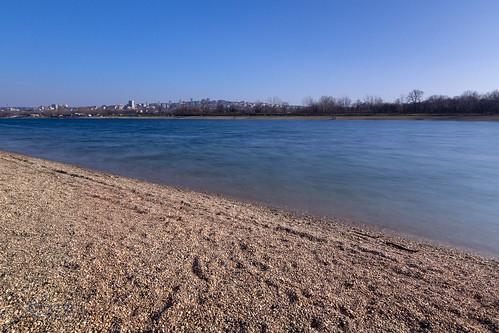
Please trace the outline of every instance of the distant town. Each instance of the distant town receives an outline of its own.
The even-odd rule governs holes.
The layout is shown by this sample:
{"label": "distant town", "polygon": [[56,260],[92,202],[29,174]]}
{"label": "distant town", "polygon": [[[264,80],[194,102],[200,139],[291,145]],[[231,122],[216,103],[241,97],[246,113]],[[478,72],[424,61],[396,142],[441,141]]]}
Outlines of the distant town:
{"label": "distant town", "polygon": [[458,96],[450,97],[442,95],[432,95],[425,99],[423,90],[415,89],[391,102],[387,102],[378,97],[370,96],[354,101],[347,97],[324,96],[316,100],[309,98],[304,99],[303,105],[291,105],[275,97],[266,102],[258,102],[215,100],[208,99],[172,102],[140,103],[130,100],[126,103],[122,104],[94,106],[70,106],[66,104],[56,104],[34,107],[0,107],[0,117],[5,118],[30,117],[57,118],[140,117],[155,117],[238,116],[386,116],[428,115],[433,116],[499,116],[499,89],[483,94],[473,91],[467,91]]}
{"label": "distant town", "polygon": [[130,100],[125,104],[104,105],[96,106],[70,106],[67,104],[53,104],[44,106],[32,107],[0,107],[0,117],[109,117],[114,116],[118,117],[123,116],[131,117],[150,116],[185,116],[208,115],[227,115],[250,114],[272,114],[293,113],[302,109],[302,106],[292,106],[287,103],[276,100],[268,102],[258,102],[236,101],[202,99],[195,101],[196,100],[174,102],[138,103],[134,100]]}

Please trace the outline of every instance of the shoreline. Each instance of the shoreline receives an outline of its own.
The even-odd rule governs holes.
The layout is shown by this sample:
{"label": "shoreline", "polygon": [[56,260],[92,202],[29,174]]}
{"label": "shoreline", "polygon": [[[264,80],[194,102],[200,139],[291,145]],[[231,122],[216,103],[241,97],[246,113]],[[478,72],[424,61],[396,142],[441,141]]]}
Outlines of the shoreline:
{"label": "shoreline", "polygon": [[6,329],[75,330],[117,330],[188,331],[201,327],[217,330],[278,331],[292,328],[307,331],[398,331],[420,330],[427,327],[436,331],[470,331],[487,332],[499,328],[499,280],[499,261],[463,251],[346,224],[342,220],[298,215],[281,210],[210,194],[155,184],[22,155],[0,151],[0,308],[6,309],[0,317],[0,326]]}
{"label": "shoreline", "polygon": [[227,115],[196,115],[184,116],[180,115],[176,116],[106,116],[84,117],[5,117],[0,119],[142,119],[159,119],[182,120],[189,119],[194,120],[198,119],[203,120],[334,120],[338,121],[345,120],[419,120],[452,121],[499,121],[499,115],[481,115],[475,114],[465,115],[461,114],[447,115],[417,114],[395,115],[388,115],[381,114],[377,115],[233,115],[235,116]]}
{"label": "shoreline", "polygon": [[16,155],[26,159],[38,159],[44,161],[56,163],[80,169],[89,172],[101,173],[112,177],[116,177],[158,186],[162,186],[180,191],[214,197],[247,205],[255,206],[273,211],[279,211],[297,218],[309,219],[319,221],[322,223],[339,223],[348,227],[361,229],[370,232],[407,240],[424,243],[439,247],[465,252],[469,254],[491,259],[495,260],[499,260],[499,255],[485,248],[475,248],[461,244],[456,244],[415,234],[402,230],[394,230],[389,227],[360,221],[351,217],[335,215],[335,216],[315,214],[302,210],[284,206],[268,204],[260,201],[237,196],[233,196],[227,195],[221,192],[212,191],[202,188],[158,182],[146,178],[136,177],[131,177],[108,171],[101,170],[76,163],[53,160],[12,151],[4,150],[0,150],[0,155],[3,153]]}

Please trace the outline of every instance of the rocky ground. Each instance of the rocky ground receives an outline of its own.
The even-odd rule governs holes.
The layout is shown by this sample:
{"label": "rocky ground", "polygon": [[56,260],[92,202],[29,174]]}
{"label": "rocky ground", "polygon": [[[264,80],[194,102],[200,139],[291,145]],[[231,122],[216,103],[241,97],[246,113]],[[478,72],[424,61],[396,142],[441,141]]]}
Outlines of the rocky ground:
{"label": "rocky ground", "polygon": [[0,152],[0,330],[6,332],[58,332],[81,331],[133,332],[208,331],[247,332],[499,332],[499,262],[460,251],[386,235],[342,224],[337,221],[295,216],[289,213],[209,195],[162,186],[13,154]]}

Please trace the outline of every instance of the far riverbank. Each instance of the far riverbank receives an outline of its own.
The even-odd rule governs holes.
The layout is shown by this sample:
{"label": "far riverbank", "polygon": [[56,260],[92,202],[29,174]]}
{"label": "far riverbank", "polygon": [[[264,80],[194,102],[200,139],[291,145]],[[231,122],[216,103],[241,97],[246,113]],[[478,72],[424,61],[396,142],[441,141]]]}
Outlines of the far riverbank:
{"label": "far riverbank", "polygon": [[81,116],[65,115],[50,117],[36,115],[28,116],[23,116],[3,117],[6,119],[12,118],[23,119],[35,118],[36,119],[126,119],[194,119],[217,120],[308,120],[397,120],[434,120],[479,121],[499,121],[499,115],[458,115],[413,114],[403,115],[377,114],[375,115],[175,115],[169,116],[137,115],[133,116],[125,115],[121,116],[117,115],[113,116]]}

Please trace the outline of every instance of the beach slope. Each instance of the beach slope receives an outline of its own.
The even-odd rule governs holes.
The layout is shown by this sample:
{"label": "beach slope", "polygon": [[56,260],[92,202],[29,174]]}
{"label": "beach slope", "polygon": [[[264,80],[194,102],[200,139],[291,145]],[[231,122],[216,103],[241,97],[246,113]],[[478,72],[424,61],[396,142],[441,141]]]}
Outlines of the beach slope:
{"label": "beach slope", "polygon": [[499,263],[495,260],[346,225],[339,221],[297,216],[281,211],[210,195],[157,185],[24,156],[0,152],[0,331],[56,331],[159,332],[165,331],[299,332],[497,332],[499,328]]}

